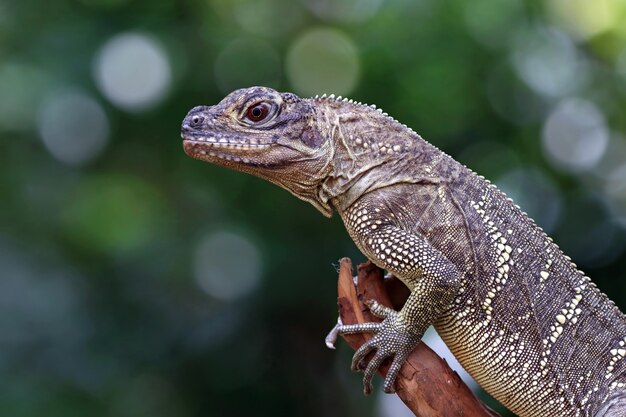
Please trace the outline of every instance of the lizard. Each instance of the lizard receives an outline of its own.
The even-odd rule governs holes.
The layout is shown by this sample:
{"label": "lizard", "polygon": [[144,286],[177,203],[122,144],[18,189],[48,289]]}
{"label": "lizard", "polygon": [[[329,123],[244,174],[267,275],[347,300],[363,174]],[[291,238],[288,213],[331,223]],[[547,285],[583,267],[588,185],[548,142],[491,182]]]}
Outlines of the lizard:
{"label": "lizard", "polygon": [[193,107],[182,121],[181,134],[187,156],[260,177],[283,188],[312,205],[328,218],[336,210],[359,250],[375,264],[398,277],[412,292],[399,312],[368,299],[367,306],[382,322],[336,326],[339,334],[371,332],[374,336],[353,355],[352,370],[363,370],[364,393],[370,393],[373,375],[385,359],[392,362],[382,389],[393,393],[395,379],[407,356],[419,342],[426,328],[432,324],[458,360],[483,388],[513,412],[522,417],[626,417],[626,316],[618,309],[525,212],[488,180],[478,175],[375,106],[332,95],[306,98],[264,87],[253,87],[234,91],[216,105]]}

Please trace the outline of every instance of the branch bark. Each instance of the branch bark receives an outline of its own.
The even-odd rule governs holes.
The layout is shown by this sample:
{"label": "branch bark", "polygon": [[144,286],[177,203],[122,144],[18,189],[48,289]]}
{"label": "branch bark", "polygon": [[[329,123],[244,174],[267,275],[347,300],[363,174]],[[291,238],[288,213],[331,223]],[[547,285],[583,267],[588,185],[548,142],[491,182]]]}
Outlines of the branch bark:
{"label": "branch bark", "polygon": [[[401,370],[396,381],[396,392],[401,399],[417,417],[499,417],[499,415],[478,400],[455,372],[434,352],[425,343],[420,343],[411,354]],[[350,258],[342,258],[340,262],[338,286],[338,298],[339,316],[344,324],[351,324],[377,321],[381,321],[371,314],[363,302],[372,299],[397,310],[403,305],[408,295],[408,289],[397,279],[384,279],[380,268],[369,262],[357,266],[358,280],[354,282],[352,264]],[[343,335],[350,346],[355,350],[371,337],[371,333]],[[385,362],[378,372],[385,377],[390,364]]]}

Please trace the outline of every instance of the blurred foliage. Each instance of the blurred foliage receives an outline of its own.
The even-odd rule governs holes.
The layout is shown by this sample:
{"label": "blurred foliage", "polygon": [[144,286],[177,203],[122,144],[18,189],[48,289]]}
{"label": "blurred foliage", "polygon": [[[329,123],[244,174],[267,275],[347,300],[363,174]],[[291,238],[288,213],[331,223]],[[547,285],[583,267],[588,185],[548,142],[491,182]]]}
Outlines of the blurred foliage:
{"label": "blurred foliage", "polygon": [[157,0],[3,0],[0,4],[0,347],[0,416],[221,416],[268,415],[335,416],[390,415],[381,397],[362,398],[359,376],[349,373],[349,351],[341,345],[338,354],[324,348],[323,337],[336,318],[334,261],[345,255],[363,261],[337,218],[327,221],[311,207],[266,182],[186,158],[178,138],[180,122],[191,106],[217,103],[231,89],[260,84],[305,95],[334,92],[377,105],[467,165],[499,184],[527,210],[619,306],[626,311],[626,3],[619,0],[474,0],[344,0]]}

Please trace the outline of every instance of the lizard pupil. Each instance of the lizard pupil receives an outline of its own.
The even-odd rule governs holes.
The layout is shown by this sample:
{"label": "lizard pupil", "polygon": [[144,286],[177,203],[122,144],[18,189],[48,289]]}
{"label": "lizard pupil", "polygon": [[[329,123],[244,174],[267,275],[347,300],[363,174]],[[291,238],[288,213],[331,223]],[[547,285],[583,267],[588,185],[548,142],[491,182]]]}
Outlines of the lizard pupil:
{"label": "lizard pupil", "polygon": [[265,119],[269,115],[270,111],[270,106],[266,103],[259,103],[249,108],[246,115],[249,120],[253,122],[259,122]]}

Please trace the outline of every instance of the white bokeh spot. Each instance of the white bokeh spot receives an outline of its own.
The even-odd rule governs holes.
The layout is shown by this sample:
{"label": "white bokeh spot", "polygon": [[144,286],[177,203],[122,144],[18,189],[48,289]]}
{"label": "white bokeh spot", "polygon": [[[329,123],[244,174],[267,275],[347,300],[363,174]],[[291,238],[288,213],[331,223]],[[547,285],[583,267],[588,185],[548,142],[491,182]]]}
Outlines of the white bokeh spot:
{"label": "white bokeh spot", "polygon": [[100,104],[93,98],[85,93],[78,90],[65,90],[52,95],[42,102],[39,110],[37,124],[38,132],[44,144],[50,153],[59,161],[70,166],[79,166],[88,163],[102,152],[108,141],[110,129],[108,118]]}
{"label": "white bokeh spot", "polygon": [[140,111],[148,109],[154,106],[163,99],[171,83],[172,75],[168,57],[164,49],[158,41],[147,34],[131,32],[118,35],[106,42],[97,54],[94,65],[94,78],[101,91],[113,104],[122,109],[130,111]]}
{"label": "white bokeh spot", "polygon": [[610,134],[603,115],[596,105],[591,102],[580,99],[568,99],[561,102],[550,114],[543,127],[542,134],[542,141],[545,154],[559,168],[572,172],[578,172],[590,170],[597,164],[604,154],[608,145]]}
{"label": "white bokeh spot", "polygon": [[527,28],[519,33],[515,38],[513,44],[513,65],[520,79],[532,89],[538,93],[550,97],[560,97],[575,91],[587,80],[587,66],[579,55],[575,45],[567,35],[553,28],[538,27],[540,28]]}
{"label": "white bokeh spot", "polygon": [[218,231],[205,236],[196,247],[194,259],[194,275],[197,283],[206,293],[215,298],[227,301],[231,301],[242,297],[250,293],[259,286],[261,275],[261,256],[255,245],[248,239],[242,235],[229,231]]}

